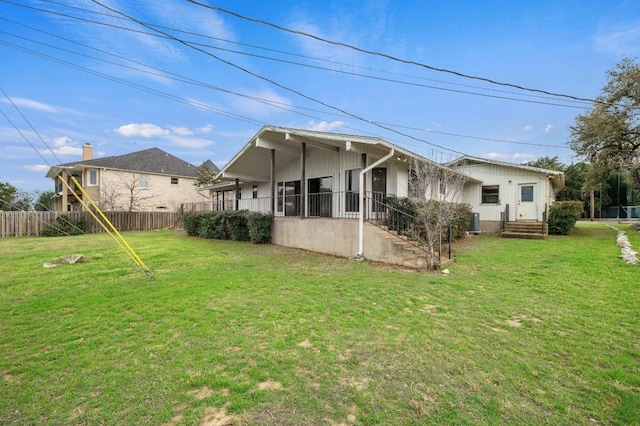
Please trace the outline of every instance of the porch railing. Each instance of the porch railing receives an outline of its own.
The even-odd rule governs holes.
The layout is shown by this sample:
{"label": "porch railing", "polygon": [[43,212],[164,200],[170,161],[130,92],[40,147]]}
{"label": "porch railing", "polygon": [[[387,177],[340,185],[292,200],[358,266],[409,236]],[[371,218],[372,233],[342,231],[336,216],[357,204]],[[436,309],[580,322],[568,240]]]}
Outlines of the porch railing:
{"label": "porch railing", "polygon": [[500,213],[501,217],[500,224],[500,233],[501,233],[505,230],[507,222],[509,222],[509,204],[505,204],[505,209],[504,211]]}
{"label": "porch railing", "polygon": [[[278,217],[322,218],[355,219],[359,217],[359,207],[360,198],[359,193],[350,191],[343,191],[339,192],[306,193],[303,204],[303,194],[285,194],[274,197],[246,198],[235,200],[206,201],[197,203],[186,203],[182,205],[182,212],[234,210],[246,210],[264,213],[271,213]],[[394,194],[377,193],[367,192],[368,197],[382,202]],[[381,214],[374,207],[372,211],[367,211],[366,215]],[[272,213],[272,204],[276,210]]]}

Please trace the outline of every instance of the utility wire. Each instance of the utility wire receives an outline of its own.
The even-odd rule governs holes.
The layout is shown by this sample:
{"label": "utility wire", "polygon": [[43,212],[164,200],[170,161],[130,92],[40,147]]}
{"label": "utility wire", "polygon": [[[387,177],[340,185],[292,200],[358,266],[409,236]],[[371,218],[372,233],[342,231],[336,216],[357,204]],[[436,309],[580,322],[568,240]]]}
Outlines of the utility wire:
{"label": "utility wire", "polygon": [[[0,30],[0,32],[20,39],[91,59],[123,67],[156,76],[163,77],[167,75],[175,76],[174,80],[238,96],[298,114],[314,119],[326,121],[320,118],[300,113],[289,108],[296,108],[321,113],[326,113],[328,112],[293,105],[265,99],[236,92],[202,82],[165,70],[101,49],[85,44],[42,30],[24,24],[18,23],[17,24],[38,32],[60,39],[73,44],[130,62],[140,65],[146,68],[159,71],[159,73],[154,73],[150,72],[146,69],[137,68],[91,56],[17,35],[5,32]],[[378,123],[388,126],[419,131],[473,139],[515,144],[547,147],[566,148],[565,146],[529,143],[487,138],[474,136],[434,131],[432,130],[376,121]],[[344,118],[348,116],[343,115],[333,114]]]}
{"label": "utility wire", "polygon": [[462,155],[467,155],[459,151],[449,148],[421,139],[409,134],[375,123],[360,116],[334,106],[289,87],[247,69],[230,61],[223,59],[216,55],[193,45],[188,42],[158,30],[124,13],[103,4],[96,0],[90,0],[94,3],[98,4],[106,9],[124,16],[137,23],[167,36],[180,44],[209,56],[219,61],[256,78],[269,83],[284,90],[297,95],[303,98],[346,115],[352,118],[372,125],[410,139],[423,142],[443,150]]}
{"label": "utility wire", "polygon": [[[292,61],[239,51],[201,43],[188,41],[195,46],[206,47],[231,53],[310,68],[366,78],[426,88],[434,90],[448,91],[456,93],[487,97],[522,102],[581,109],[588,107],[537,101],[496,95],[492,95],[469,91],[450,89],[429,85],[375,76]],[[501,93],[532,97],[542,99],[557,99],[549,96],[539,96],[454,83],[380,70],[343,63],[304,55],[300,55],[253,45],[235,42],[228,40],[177,29],[156,24],[144,22],[150,28],[159,28],[216,40],[280,53],[338,65],[369,70],[377,72],[436,82],[451,85]],[[143,31],[80,17],[14,3],[6,2],[19,6],[43,12],[83,21],[88,23],[110,27],[150,36],[168,39],[172,39],[171,37]],[[73,7],[80,10],[122,20],[127,20],[123,17],[81,8]],[[566,100],[570,102],[584,103],[586,101]],[[4,18],[0,18],[10,22],[16,22]],[[50,2],[49,3],[60,5],[59,3]]]}
{"label": "utility wire", "polygon": [[[296,62],[268,56],[249,53],[196,42],[188,41],[194,45],[220,50],[236,54],[305,67],[360,77],[432,89],[477,96],[481,96],[514,101],[573,108],[583,109],[587,106],[579,106],[535,101],[504,96],[492,95],[469,91],[450,89],[429,85],[404,81],[395,79],[379,77],[370,75]],[[298,54],[283,51],[224,39],[182,30],[170,27],[144,22],[150,27],[163,29],[219,41],[278,53],[343,66],[428,81],[444,84],[494,92],[551,100],[557,98],[553,97],[526,94],[449,82],[370,68]],[[167,39],[172,39],[166,36],[89,19],[48,10],[6,1],[6,2],[14,5],[85,22],[124,30],[145,35]],[[96,11],[62,4],[50,1],[46,2],[53,4],[63,6],[116,19],[127,20],[124,17]],[[2,17],[0,19],[30,28],[34,28]],[[585,101],[566,99],[570,102],[585,103]]]}
{"label": "utility wire", "polygon": [[267,21],[242,15],[236,12],[216,6],[209,5],[193,0],[186,0],[190,3],[209,9],[233,16],[240,19],[268,26],[289,33],[306,37],[329,44],[343,47],[363,53],[381,57],[397,62],[412,65],[439,72],[451,74],[459,77],[481,81],[496,85],[514,88],[525,91],[538,93],[580,101],[598,103],[598,101],[593,99],[585,98],[533,88],[529,88],[521,85],[510,83],[502,82],[487,78],[463,73],[457,71],[436,67],[415,61],[400,58],[381,52],[366,49],[342,42],[328,39],[306,32],[292,29]]}

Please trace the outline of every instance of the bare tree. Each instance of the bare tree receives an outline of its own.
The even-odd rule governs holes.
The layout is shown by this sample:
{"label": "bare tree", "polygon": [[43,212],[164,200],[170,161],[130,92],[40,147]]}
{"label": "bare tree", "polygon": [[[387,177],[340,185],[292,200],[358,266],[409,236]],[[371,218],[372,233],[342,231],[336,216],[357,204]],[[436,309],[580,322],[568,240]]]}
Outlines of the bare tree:
{"label": "bare tree", "polygon": [[130,174],[120,174],[119,176],[123,189],[125,200],[125,209],[130,212],[139,210],[143,205],[145,200],[152,198],[151,196],[145,195],[146,190],[140,186],[140,175],[135,173]]}
{"label": "bare tree", "polygon": [[454,169],[443,166],[435,162],[414,160],[410,166],[409,177],[409,186],[410,196],[418,200],[417,218],[421,225],[420,234],[427,248],[429,265],[433,269],[437,266],[436,247],[440,246],[442,237],[458,217],[460,209],[457,203],[461,196],[463,189],[468,177]]}
{"label": "bare tree", "polygon": [[134,173],[119,173],[116,179],[103,183],[100,189],[100,200],[99,205],[101,209],[109,211],[126,211],[130,212],[137,211],[143,208],[144,202],[152,197],[146,194],[146,190],[141,186],[140,179],[140,174]]}

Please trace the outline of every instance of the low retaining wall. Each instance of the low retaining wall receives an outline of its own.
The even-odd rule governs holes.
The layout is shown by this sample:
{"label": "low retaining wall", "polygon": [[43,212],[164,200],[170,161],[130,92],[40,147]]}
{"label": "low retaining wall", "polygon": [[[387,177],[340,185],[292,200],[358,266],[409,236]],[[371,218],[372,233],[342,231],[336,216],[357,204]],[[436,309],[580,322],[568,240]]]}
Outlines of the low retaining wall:
{"label": "low retaining wall", "polygon": [[[358,249],[358,219],[324,219],[274,218],[272,230],[272,244],[296,248],[343,257],[356,257]],[[417,253],[407,250],[401,240],[365,222],[364,237],[364,250],[363,257],[368,260],[377,261],[417,268],[426,267],[426,253]]]}

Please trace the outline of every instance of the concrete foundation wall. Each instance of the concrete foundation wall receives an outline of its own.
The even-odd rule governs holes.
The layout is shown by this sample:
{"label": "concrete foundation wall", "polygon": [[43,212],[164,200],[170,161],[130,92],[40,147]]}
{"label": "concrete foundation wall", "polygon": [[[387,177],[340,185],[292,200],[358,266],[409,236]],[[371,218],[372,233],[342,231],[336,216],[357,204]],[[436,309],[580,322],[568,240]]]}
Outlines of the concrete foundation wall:
{"label": "concrete foundation wall", "polygon": [[486,221],[480,220],[480,230],[482,233],[491,234],[499,234],[500,232],[500,221]]}
{"label": "concrete foundation wall", "polygon": [[[343,257],[356,257],[358,249],[358,221],[351,219],[308,219],[288,218],[274,218],[272,233],[272,244],[296,248]],[[417,268],[422,268],[426,266],[426,252],[409,250],[407,245],[398,238],[365,222],[364,235],[364,250],[363,257],[368,260],[383,262]]]}

